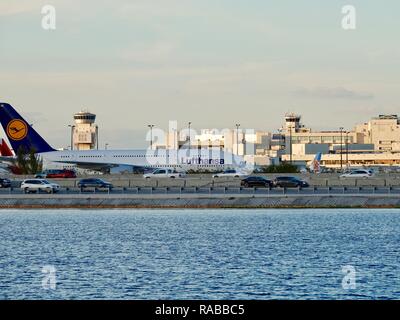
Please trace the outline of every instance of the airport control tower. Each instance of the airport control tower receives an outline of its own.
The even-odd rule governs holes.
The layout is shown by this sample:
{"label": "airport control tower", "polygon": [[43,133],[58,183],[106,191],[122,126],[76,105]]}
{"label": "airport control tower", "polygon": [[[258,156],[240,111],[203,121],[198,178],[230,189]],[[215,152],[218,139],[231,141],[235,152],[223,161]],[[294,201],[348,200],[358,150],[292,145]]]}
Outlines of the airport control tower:
{"label": "airport control tower", "polygon": [[284,129],[285,133],[290,133],[288,132],[294,133],[299,132],[302,127],[302,126],[300,122],[301,120],[301,116],[293,113],[286,113],[285,116],[285,125]]}
{"label": "airport control tower", "polygon": [[72,132],[71,139],[72,137],[72,149],[77,150],[83,150],[98,149],[98,127],[95,123],[96,115],[87,111],[88,110],[84,110],[74,115],[74,124],[71,128]]}

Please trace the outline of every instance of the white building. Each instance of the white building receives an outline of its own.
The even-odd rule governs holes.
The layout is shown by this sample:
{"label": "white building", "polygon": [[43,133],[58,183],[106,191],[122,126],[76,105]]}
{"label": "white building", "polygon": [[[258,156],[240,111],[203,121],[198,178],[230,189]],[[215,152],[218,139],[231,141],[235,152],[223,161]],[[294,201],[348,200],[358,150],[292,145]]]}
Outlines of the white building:
{"label": "white building", "polygon": [[322,157],[321,162],[322,166],[334,168],[370,166],[400,166],[400,119],[395,115],[382,115],[372,119],[367,123],[356,125],[353,131],[347,131],[343,129],[334,131],[314,131],[301,125],[299,116],[286,117],[286,121],[285,126],[280,130],[285,132],[285,154],[283,154],[281,160],[303,165],[310,163],[317,152],[322,152]]}
{"label": "white building", "polygon": [[368,123],[360,124],[355,127],[355,132],[358,143],[374,144],[376,151],[400,152],[400,120],[397,115],[379,115],[378,117],[371,119]]}

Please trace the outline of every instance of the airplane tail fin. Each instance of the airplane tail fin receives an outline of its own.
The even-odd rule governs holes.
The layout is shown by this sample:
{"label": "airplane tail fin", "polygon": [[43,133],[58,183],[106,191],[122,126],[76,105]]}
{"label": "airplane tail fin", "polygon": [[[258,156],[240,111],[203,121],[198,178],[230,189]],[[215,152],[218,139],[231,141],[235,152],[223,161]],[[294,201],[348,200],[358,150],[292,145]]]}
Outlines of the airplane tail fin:
{"label": "airplane tail fin", "polygon": [[321,159],[322,157],[322,153],[320,152],[318,152],[315,157],[314,159],[311,163],[310,167],[310,171],[315,173],[319,173],[321,169],[320,166]]}
{"label": "airplane tail fin", "polygon": [[245,161],[241,161],[239,164],[238,168],[240,172],[245,173],[243,174],[249,175],[253,173],[254,171],[254,167],[255,167],[253,163],[250,163]]}
{"label": "airplane tail fin", "polygon": [[13,152],[11,150],[4,139],[1,139],[0,150],[0,155],[3,156],[10,157],[14,156]]}
{"label": "airplane tail fin", "polygon": [[3,128],[14,151],[17,152],[22,148],[23,151],[27,153],[33,150],[37,153],[55,151],[18,113],[10,104],[4,103],[0,103],[0,121]]}

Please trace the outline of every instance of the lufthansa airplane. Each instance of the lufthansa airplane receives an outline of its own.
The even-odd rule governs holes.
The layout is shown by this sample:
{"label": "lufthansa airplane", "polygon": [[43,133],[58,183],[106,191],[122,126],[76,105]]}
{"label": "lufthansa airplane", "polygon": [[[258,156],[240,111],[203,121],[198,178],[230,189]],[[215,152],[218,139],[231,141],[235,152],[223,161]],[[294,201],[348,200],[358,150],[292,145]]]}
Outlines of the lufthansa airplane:
{"label": "lufthansa airplane", "polygon": [[[243,171],[250,171],[249,166],[247,166],[242,157],[224,151],[211,149],[195,149],[165,150],[164,149],[152,150],[145,149],[139,150],[96,150],[78,151],[72,150],[58,151],[51,147],[20,115],[9,103],[0,103],[0,120],[3,128],[15,153],[21,148],[27,151],[34,150],[36,154],[42,158],[44,167],[48,169],[55,169],[60,168],[71,169],[76,168],[108,172],[112,169],[115,171],[132,171],[140,170],[147,171],[162,168],[168,168],[178,170],[205,170],[214,171],[234,168]],[[12,157],[1,157],[1,161],[6,161]]]}

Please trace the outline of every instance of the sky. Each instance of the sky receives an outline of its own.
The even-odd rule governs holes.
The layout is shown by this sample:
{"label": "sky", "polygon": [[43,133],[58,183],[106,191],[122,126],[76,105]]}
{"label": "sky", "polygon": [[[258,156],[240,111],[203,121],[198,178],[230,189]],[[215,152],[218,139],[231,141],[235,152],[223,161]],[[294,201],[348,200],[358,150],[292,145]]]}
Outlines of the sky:
{"label": "sky", "polygon": [[[400,27],[400,2],[396,0],[328,0],[120,0],[1,0],[0,8],[0,100],[12,104],[53,147],[66,147],[69,143],[69,127],[74,113],[86,108],[97,115],[101,148],[107,142],[110,148],[139,148],[149,145],[145,138],[149,123],[167,131],[169,120],[177,120],[181,129],[190,121],[196,130],[204,128],[234,128],[236,123],[250,129],[275,131],[282,125],[284,114],[289,111],[301,114],[303,123],[316,130],[330,130],[342,127],[350,129],[357,123],[365,122],[375,115],[400,113],[400,43],[397,38]],[[43,16],[41,8],[49,4],[56,8],[56,30],[44,30],[41,25]],[[356,7],[356,30],[344,30],[341,25],[343,17],[342,8],[345,4]]]}

